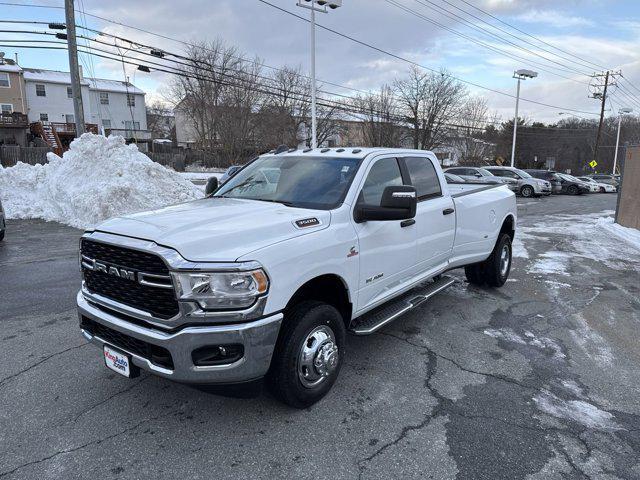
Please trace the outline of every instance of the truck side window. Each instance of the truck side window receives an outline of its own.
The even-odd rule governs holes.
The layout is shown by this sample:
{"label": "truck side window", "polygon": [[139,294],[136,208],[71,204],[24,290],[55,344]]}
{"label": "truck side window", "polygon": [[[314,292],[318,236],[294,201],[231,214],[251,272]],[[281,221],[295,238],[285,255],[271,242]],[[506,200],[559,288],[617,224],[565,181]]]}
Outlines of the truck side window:
{"label": "truck side window", "polygon": [[422,200],[441,195],[441,188],[439,179],[436,171],[430,159],[423,157],[408,157],[403,159],[407,168],[412,185],[415,186],[418,198],[418,200]]}
{"label": "truck side window", "polygon": [[403,182],[399,166],[396,158],[383,158],[375,163],[370,170],[361,192],[362,202],[367,205],[378,206],[380,205],[384,189],[388,186],[396,186],[403,185]]}

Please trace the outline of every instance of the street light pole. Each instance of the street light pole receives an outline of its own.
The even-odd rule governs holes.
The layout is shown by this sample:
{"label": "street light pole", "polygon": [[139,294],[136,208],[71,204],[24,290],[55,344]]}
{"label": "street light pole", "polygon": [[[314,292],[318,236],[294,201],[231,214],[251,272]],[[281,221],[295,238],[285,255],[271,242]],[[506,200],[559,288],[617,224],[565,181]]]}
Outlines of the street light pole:
{"label": "street light pole", "polygon": [[312,3],[311,14],[311,79],[312,83],[311,94],[311,112],[312,134],[310,147],[314,149],[317,148],[317,135],[316,102],[316,84],[315,61],[315,10]]}
{"label": "street light pole", "polygon": [[517,88],[516,103],[514,120],[513,127],[512,151],[511,154],[511,164],[510,162],[511,167],[514,167],[515,159],[515,153],[517,132],[519,103],[520,87],[521,78],[517,77]]}
{"label": "street light pole", "polygon": [[520,90],[520,84],[521,80],[528,78],[533,78],[537,77],[538,73],[534,71],[523,69],[521,69],[514,72],[513,78],[517,79],[517,86],[516,103],[513,130],[512,150],[511,155],[511,167],[515,167],[515,153],[517,133],[518,117],[519,102]]}
{"label": "street light pole", "polygon": [[618,123],[616,143],[614,157],[613,165],[612,174],[616,173],[617,160],[619,144],[620,137],[621,125],[622,115],[626,113],[631,113],[633,109],[629,108],[622,108],[618,111],[619,115],[619,119]]}
{"label": "street light pole", "polygon": [[317,127],[316,104],[316,87],[315,58],[316,54],[315,49],[315,12],[327,13],[327,6],[332,9],[338,8],[343,5],[341,0],[304,0],[311,5],[306,5],[298,1],[296,5],[303,8],[309,9],[311,17],[310,20],[311,30],[310,35],[311,53],[310,51],[311,63],[310,71],[311,75],[311,121],[312,125],[311,140],[311,148],[317,148]]}

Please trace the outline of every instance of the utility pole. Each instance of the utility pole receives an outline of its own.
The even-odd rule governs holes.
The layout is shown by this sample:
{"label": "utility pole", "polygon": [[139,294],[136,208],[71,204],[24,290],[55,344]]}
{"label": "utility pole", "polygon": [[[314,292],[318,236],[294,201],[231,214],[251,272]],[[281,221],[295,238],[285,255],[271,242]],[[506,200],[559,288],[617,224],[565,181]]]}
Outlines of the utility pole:
{"label": "utility pole", "polygon": [[76,129],[76,138],[86,132],[85,131],[84,112],[83,107],[78,58],[75,23],[74,0],[65,0],[65,12],[67,36],[69,62],[72,92],[73,96],[74,114]]}
{"label": "utility pole", "polygon": [[[608,70],[605,75],[605,79],[603,92],[601,95],[601,109],[598,129],[597,134],[593,160],[597,162],[598,149],[600,144],[601,132],[604,118],[604,114],[608,85],[610,72]],[[594,93],[594,98],[596,98],[595,95]]]}
{"label": "utility pole", "polygon": [[592,75],[592,78],[597,79],[604,77],[604,84],[593,83],[589,86],[595,90],[590,97],[601,100],[601,109],[595,147],[594,150],[593,160],[591,163],[592,169],[597,165],[597,159],[601,138],[607,94],[609,86],[616,86],[614,81],[616,77],[622,74],[621,70],[617,72],[605,71],[607,72]]}

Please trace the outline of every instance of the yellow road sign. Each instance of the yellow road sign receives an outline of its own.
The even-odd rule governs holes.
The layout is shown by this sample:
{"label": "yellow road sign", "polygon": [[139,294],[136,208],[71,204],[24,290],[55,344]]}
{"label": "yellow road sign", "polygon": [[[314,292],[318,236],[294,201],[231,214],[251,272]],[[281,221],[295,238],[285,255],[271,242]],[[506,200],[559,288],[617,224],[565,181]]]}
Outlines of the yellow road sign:
{"label": "yellow road sign", "polygon": [[590,168],[595,168],[598,164],[595,160],[593,160],[588,164],[592,167]]}

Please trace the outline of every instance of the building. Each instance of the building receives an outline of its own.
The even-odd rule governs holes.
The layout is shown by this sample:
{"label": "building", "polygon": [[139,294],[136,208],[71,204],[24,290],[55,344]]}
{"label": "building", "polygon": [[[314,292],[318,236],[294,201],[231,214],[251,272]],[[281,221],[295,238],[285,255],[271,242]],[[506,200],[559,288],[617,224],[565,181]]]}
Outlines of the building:
{"label": "building", "polygon": [[[116,134],[139,141],[149,141],[151,137],[147,129],[145,95],[143,91],[128,82],[93,78],[81,77],[81,92],[84,110],[85,123],[106,134]],[[63,129],[75,131],[75,123],[70,75],[66,72],[28,68],[23,68],[23,74],[26,88],[27,112],[29,122],[34,123],[38,122],[51,124]]]}
{"label": "building", "polygon": [[27,109],[25,94],[25,86],[22,69],[12,61],[0,58],[0,145],[5,144],[9,144],[24,145],[26,141],[27,129],[28,128]]}

